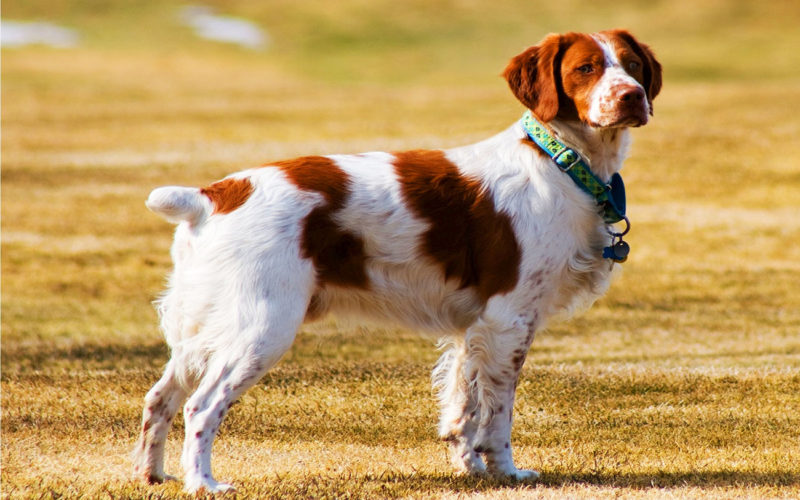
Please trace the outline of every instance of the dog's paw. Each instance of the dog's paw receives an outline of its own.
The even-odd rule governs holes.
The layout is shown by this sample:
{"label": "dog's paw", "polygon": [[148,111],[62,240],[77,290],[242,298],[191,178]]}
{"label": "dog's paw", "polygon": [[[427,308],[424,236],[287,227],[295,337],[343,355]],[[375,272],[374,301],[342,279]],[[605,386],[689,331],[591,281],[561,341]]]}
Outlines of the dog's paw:
{"label": "dog's paw", "polygon": [[149,484],[158,484],[170,481],[177,481],[176,477],[166,474],[162,471],[157,471],[147,470],[147,468],[138,465],[134,466],[133,477]]}
{"label": "dog's paw", "polygon": [[236,488],[233,485],[225,483],[216,483],[213,490],[208,490],[209,492],[214,493],[218,493],[235,492]]}
{"label": "dog's paw", "polygon": [[179,480],[174,476],[166,474],[161,474],[159,475],[148,475],[145,479],[148,484],[158,484],[166,482],[175,481]]}
{"label": "dog's paw", "polygon": [[524,469],[517,469],[517,470],[510,475],[510,476],[519,481],[533,481],[538,480],[540,476],[539,472],[534,470]]}
{"label": "dog's paw", "polygon": [[496,464],[492,464],[489,468],[489,472],[494,476],[500,478],[506,478],[515,481],[535,481],[539,479],[540,475],[537,471],[525,469],[518,469],[511,464],[507,464],[506,467],[498,468]]}
{"label": "dog's paw", "polygon": [[478,453],[477,453],[469,446],[464,444],[458,440],[453,440],[450,447],[451,461],[456,470],[469,475],[478,475],[486,473],[487,469],[485,463]]}
{"label": "dog's paw", "polygon": [[487,473],[487,469],[483,460],[477,456],[462,456],[457,458],[454,457],[452,461],[456,469],[461,472],[468,475],[482,475]]}
{"label": "dog's paw", "polygon": [[190,493],[194,493],[202,491],[212,494],[231,492],[235,491],[235,487],[233,485],[225,483],[219,483],[212,479],[206,479],[202,481],[187,481],[185,488],[186,492]]}

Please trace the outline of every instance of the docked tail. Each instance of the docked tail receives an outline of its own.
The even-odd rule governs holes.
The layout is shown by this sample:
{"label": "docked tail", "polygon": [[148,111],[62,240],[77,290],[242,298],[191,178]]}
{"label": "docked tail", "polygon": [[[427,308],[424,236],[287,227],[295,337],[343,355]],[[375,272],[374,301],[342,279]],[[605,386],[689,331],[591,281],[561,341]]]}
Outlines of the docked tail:
{"label": "docked tail", "polygon": [[197,188],[167,186],[154,189],[145,203],[148,209],[162,216],[167,220],[176,224],[185,221],[193,225],[201,224],[213,210],[212,204],[208,197],[202,194],[201,190]]}

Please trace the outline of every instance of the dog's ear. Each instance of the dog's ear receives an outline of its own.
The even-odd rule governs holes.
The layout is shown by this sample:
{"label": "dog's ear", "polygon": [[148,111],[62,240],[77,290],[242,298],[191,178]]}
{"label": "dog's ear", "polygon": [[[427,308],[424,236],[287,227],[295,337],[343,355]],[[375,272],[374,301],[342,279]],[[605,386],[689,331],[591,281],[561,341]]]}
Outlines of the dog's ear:
{"label": "dog's ear", "polygon": [[625,30],[614,30],[610,32],[625,41],[643,62],[643,76],[644,80],[643,85],[647,95],[650,105],[651,115],[653,110],[652,102],[661,90],[662,84],[662,66],[657,60],[652,50],[649,46],[640,42],[631,34]]}
{"label": "dog's ear", "polygon": [[557,116],[559,108],[559,96],[557,82],[559,68],[555,68],[561,44],[561,35],[551,34],[546,37],[537,45],[529,48],[520,54],[512,58],[505,70],[504,75],[514,95],[542,121],[548,122]]}

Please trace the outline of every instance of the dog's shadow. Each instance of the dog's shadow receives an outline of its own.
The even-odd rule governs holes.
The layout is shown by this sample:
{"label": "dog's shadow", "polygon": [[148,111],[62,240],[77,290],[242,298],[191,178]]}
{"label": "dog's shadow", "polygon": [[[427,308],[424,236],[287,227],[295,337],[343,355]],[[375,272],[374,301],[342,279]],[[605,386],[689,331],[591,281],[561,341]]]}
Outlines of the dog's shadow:
{"label": "dog's shadow", "polygon": [[[718,489],[735,488],[764,488],[795,487],[800,485],[800,474],[794,471],[748,472],[729,470],[698,472],[688,471],[629,474],[599,473],[571,474],[545,471],[538,480],[527,482],[483,476],[458,475],[442,471],[429,473],[388,471],[381,473],[353,474],[309,474],[291,479],[273,474],[236,483],[237,490],[224,498],[348,498],[353,499],[433,497],[455,493],[456,497],[485,494],[511,498],[528,493],[534,498],[550,489],[576,487],[594,487],[644,491],[678,488]],[[180,496],[180,482],[169,482],[159,494]],[[219,498],[214,495],[201,493],[186,498]],[[143,493],[152,486],[139,485]]]}
{"label": "dog's shadow", "polygon": [[732,470],[659,472],[650,474],[576,473],[543,472],[537,481],[523,482],[486,476],[470,476],[453,474],[448,472],[409,472],[388,471],[381,473],[326,475],[309,475],[288,481],[281,477],[265,477],[255,482],[245,482],[239,491],[244,497],[268,495],[289,498],[312,498],[320,495],[334,497],[344,496],[348,498],[386,498],[448,495],[496,494],[513,496],[529,492],[534,496],[549,489],[568,488],[572,486],[623,489],[644,491],[677,488],[723,489],[734,487],[738,488],[791,487],[800,485],[800,473],[787,470],[771,472],[745,472]]}
{"label": "dog's shadow", "polygon": [[455,475],[444,473],[414,473],[410,474],[394,473],[377,476],[371,480],[388,485],[403,483],[403,489],[422,491],[433,491],[463,493],[476,493],[500,490],[550,488],[559,488],[572,486],[591,486],[634,489],[640,490],[655,488],[685,488],[689,487],[706,488],[753,487],[787,487],[800,485],[800,474],[794,470],[767,472],[724,470],[688,471],[645,473],[576,473],[543,472],[538,480],[523,482],[486,476],[477,476]]}

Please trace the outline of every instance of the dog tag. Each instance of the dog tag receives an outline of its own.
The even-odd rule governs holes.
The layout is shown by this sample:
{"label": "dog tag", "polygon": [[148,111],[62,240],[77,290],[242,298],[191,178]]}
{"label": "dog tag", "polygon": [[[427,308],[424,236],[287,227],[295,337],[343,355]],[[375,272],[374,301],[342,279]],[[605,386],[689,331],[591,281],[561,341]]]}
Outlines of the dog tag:
{"label": "dog tag", "polygon": [[613,246],[613,250],[616,260],[621,260],[621,261],[626,259],[630,251],[630,247],[627,242],[621,240]]}
{"label": "dog tag", "polygon": [[621,240],[609,247],[605,247],[603,253],[603,257],[611,259],[619,263],[625,262],[630,251],[630,248],[627,242]]}

